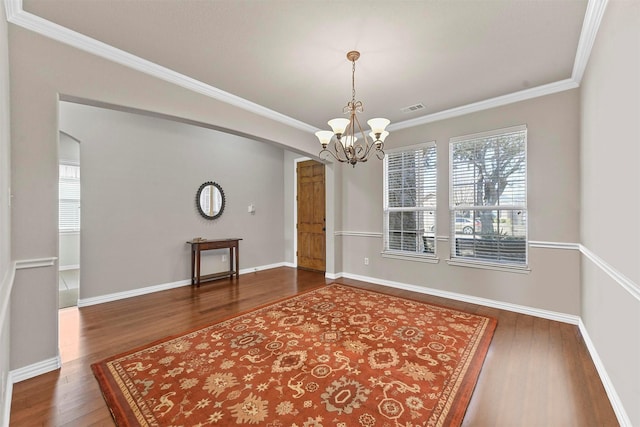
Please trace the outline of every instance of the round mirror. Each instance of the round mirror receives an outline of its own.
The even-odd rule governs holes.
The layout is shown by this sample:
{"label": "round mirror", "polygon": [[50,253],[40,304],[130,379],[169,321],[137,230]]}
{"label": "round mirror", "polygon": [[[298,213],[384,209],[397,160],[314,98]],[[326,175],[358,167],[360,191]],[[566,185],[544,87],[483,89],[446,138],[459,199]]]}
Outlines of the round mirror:
{"label": "round mirror", "polygon": [[218,218],[223,212],[225,205],[225,198],[224,193],[220,185],[214,182],[206,182],[199,187],[196,196],[196,203],[198,210],[203,217],[210,220]]}

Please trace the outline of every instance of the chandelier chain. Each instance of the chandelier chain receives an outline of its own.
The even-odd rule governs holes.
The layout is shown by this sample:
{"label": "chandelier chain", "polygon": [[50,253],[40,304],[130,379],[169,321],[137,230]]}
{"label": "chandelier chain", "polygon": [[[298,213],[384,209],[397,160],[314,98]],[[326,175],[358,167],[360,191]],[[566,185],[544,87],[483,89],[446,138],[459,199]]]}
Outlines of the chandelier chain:
{"label": "chandelier chain", "polygon": [[355,60],[352,60],[352,103],[356,104],[355,103]]}

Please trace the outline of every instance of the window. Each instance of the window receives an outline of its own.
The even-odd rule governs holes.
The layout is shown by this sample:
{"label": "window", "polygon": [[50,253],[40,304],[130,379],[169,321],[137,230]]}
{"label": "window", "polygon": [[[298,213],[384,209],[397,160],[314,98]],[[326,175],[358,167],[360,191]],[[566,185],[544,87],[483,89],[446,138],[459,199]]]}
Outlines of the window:
{"label": "window", "polygon": [[384,252],[390,254],[435,257],[435,249],[436,175],[436,144],[432,142],[388,151],[384,157]]}
{"label": "window", "polygon": [[64,164],[59,164],[59,232],[78,232],[80,229],[80,167],[76,165]]}
{"label": "window", "polygon": [[451,256],[452,260],[468,260],[477,262],[525,267],[527,263],[526,145],[527,135],[526,125],[454,138],[450,139],[450,180]]}

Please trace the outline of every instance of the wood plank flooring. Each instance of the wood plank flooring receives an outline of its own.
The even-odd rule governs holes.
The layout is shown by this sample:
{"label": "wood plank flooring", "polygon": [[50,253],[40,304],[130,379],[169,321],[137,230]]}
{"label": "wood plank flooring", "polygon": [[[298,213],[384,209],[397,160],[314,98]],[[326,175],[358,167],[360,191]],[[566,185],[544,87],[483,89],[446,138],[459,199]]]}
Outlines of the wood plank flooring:
{"label": "wood plank flooring", "polygon": [[[90,368],[90,364],[111,356],[168,336],[181,333],[294,294],[330,283],[323,274],[284,267],[241,276],[237,281],[223,280],[203,285],[199,288],[184,287],[114,302],[81,308],[68,308],[60,311],[60,346],[63,365],[60,370],[15,384],[13,388],[10,426],[114,426],[113,422]],[[466,303],[340,278],[337,282],[451,307],[497,318],[498,326],[463,423],[467,426],[515,427],[618,426],[616,418],[582,338],[576,326]]]}

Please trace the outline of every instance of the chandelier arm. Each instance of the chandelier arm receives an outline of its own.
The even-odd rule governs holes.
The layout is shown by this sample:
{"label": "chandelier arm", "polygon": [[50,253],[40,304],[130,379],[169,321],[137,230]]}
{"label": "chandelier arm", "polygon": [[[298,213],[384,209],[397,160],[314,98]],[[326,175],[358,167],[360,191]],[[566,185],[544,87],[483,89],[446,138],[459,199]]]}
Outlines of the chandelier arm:
{"label": "chandelier arm", "polygon": [[334,153],[329,150],[328,150],[325,148],[324,148],[320,151],[319,156],[321,159],[323,154],[323,153],[327,153],[340,162],[344,162],[344,160],[342,160],[335,155]]}
{"label": "chandelier arm", "polygon": [[345,147],[340,140],[336,138],[333,142],[334,144],[335,157],[341,162],[345,162],[349,160],[349,156]]}
{"label": "chandelier arm", "polygon": [[363,130],[358,118],[354,113],[354,121],[357,125],[359,132],[363,136],[364,144],[359,144],[361,148],[361,152],[363,149],[364,151],[361,155],[357,156],[360,161],[365,161],[367,158],[371,149],[374,144],[372,143],[370,144],[369,138]]}

